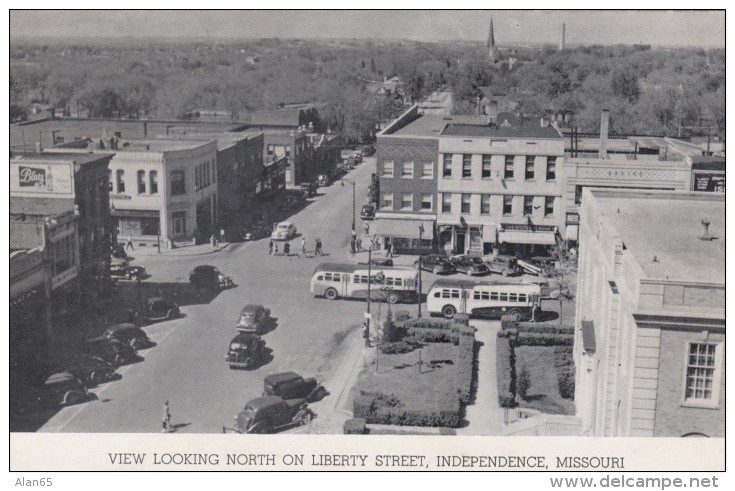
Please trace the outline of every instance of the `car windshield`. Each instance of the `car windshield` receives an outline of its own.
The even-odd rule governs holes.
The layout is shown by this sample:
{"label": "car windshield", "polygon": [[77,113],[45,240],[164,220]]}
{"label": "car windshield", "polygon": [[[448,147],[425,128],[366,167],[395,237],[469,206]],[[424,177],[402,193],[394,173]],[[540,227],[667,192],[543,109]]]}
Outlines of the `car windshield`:
{"label": "car windshield", "polygon": [[232,342],[234,343],[231,343],[230,349],[234,351],[239,350],[245,348],[245,347],[242,343],[236,342]]}
{"label": "car windshield", "polygon": [[253,312],[244,312],[240,315],[242,315],[242,317],[246,317],[250,318],[255,316],[255,313]]}
{"label": "car windshield", "polygon": [[278,229],[288,229],[289,226],[286,224],[279,224],[278,227]]}

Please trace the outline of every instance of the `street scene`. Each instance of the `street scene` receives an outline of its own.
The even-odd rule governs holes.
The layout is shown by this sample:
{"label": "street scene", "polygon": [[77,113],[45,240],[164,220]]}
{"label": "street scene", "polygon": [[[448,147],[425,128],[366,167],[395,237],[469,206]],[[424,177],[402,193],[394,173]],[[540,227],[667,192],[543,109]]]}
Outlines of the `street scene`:
{"label": "street scene", "polygon": [[[685,46],[662,32],[650,43],[582,36],[585,12],[550,11],[555,24],[534,40],[536,13],[524,12],[526,39],[514,39],[506,12],[483,12],[476,39],[457,41],[248,36],[229,40],[111,43],[92,37],[48,46],[33,26],[49,23],[75,25],[68,12],[15,12],[11,28],[10,215],[10,432],[77,433],[249,434],[642,437],[724,437],[725,247],[725,36],[704,40],[684,25]],[[702,26],[724,26],[724,12],[701,12],[695,17]],[[110,12],[115,22],[138,18],[139,12]],[[667,23],[678,13],[650,12],[651,17]],[[81,12],[93,21],[101,12]],[[344,11],[333,22],[353,18]],[[183,20],[197,12],[177,11]],[[628,12],[613,21],[625,25]]]}

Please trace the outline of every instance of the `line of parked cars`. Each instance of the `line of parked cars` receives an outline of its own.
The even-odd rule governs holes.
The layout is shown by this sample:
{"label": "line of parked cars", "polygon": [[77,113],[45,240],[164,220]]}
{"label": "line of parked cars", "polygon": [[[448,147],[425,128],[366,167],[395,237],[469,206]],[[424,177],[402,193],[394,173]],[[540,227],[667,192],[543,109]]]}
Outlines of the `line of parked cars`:
{"label": "line of parked cars", "polygon": [[459,272],[472,276],[478,276],[493,273],[499,274],[505,276],[511,276],[522,272],[518,266],[516,258],[509,256],[497,256],[489,258],[479,256],[463,255],[448,256],[441,254],[429,253],[421,256],[421,259],[414,262],[415,267],[437,274],[451,274]]}

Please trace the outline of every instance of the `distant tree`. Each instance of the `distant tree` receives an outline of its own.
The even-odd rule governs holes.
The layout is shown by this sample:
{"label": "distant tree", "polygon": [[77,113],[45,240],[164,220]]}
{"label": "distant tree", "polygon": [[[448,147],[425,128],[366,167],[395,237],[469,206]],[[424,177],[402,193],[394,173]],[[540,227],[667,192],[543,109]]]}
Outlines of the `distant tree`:
{"label": "distant tree", "polygon": [[640,87],[638,81],[638,76],[629,68],[625,67],[614,70],[611,79],[612,92],[618,97],[623,98],[632,103],[636,102],[640,94]]}
{"label": "distant tree", "polygon": [[371,57],[370,69],[372,73],[375,73],[376,71],[376,66],[375,61],[373,57]]}

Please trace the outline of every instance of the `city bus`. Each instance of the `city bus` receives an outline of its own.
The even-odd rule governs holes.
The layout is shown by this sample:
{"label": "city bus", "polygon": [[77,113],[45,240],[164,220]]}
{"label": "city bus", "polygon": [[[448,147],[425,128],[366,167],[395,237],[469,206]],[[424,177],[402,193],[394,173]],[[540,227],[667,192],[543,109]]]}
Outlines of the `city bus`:
{"label": "city bus", "polygon": [[[340,263],[325,263],[316,268],[312,277],[310,290],[313,295],[332,300],[339,298],[367,298],[369,285],[371,300],[387,301],[392,304],[400,302],[417,302],[417,279],[418,273],[416,269],[404,267],[372,266],[369,270],[367,265]],[[371,281],[367,283],[370,275]]]}
{"label": "city bus", "polygon": [[518,320],[535,320],[540,307],[540,286],[536,284],[531,284],[500,282],[479,282],[451,279],[440,279],[433,283],[427,295],[427,311],[431,314],[438,314],[450,319],[457,313],[464,313],[476,318],[498,318],[508,315]]}

